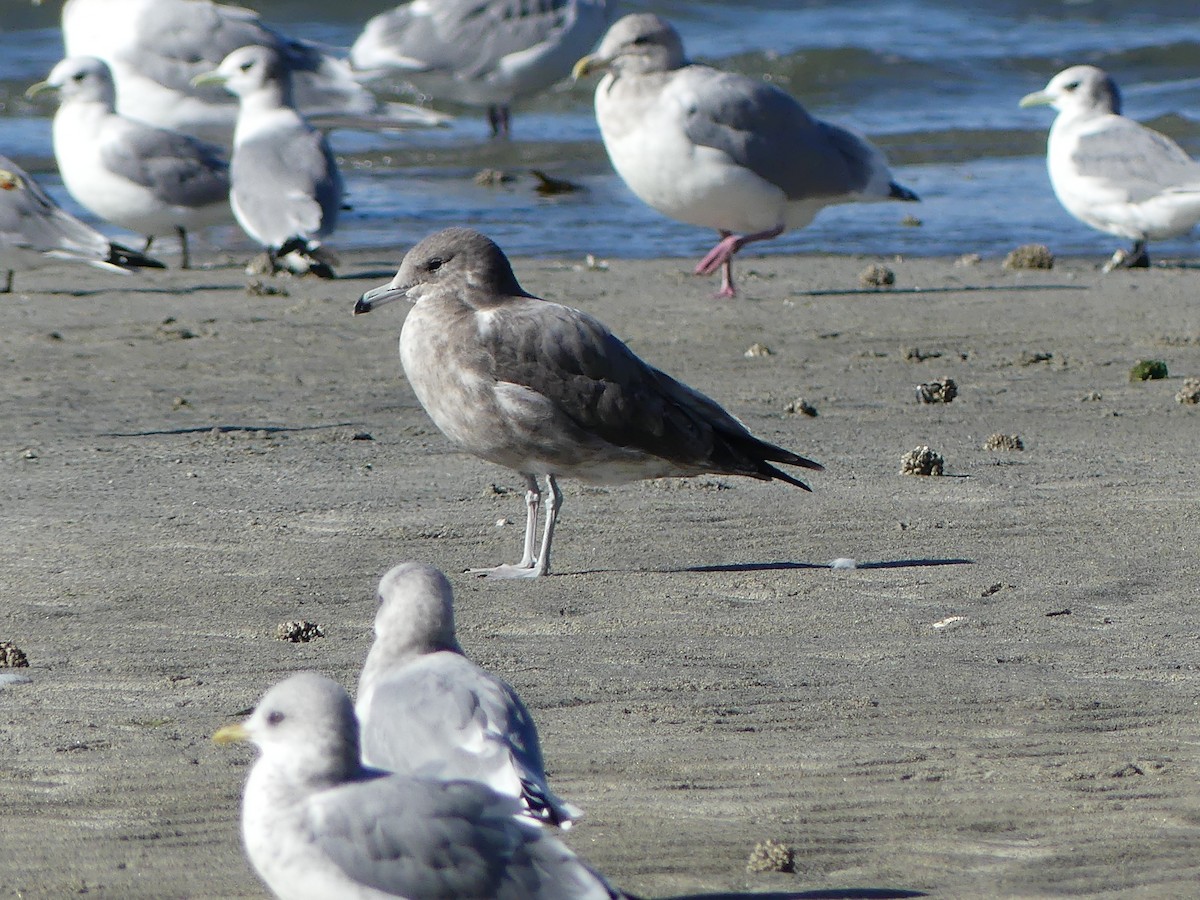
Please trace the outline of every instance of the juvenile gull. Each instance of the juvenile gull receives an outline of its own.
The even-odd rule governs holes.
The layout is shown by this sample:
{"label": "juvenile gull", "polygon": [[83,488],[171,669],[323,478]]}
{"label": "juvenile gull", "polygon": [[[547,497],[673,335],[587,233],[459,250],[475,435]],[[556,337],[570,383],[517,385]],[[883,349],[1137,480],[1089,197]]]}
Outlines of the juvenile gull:
{"label": "juvenile gull", "polygon": [[216,742],[252,741],[260,751],[247,779],[242,804],[242,834],[248,858],[263,881],[282,900],[402,898],[409,900],[619,900],[623,896],[544,828],[521,814],[518,802],[482,784],[465,780],[442,781],[388,774],[361,765],[354,709],[346,692],[332,680],[311,672],[294,675],[268,690],[246,723],[222,727],[214,736]]}
{"label": "juvenile gull", "polygon": [[581,811],[555,796],[546,783],[539,738],[532,716],[510,685],[467,660],[456,638],[451,585],[437,568],[410,562],[393,567],[380,580],[374,639],[359,681],[356,709],[361,728],[363,762],[394,773],[447,780],[459,778],[482,782],[501,794],[515,798],[533,819],[566,828]]}
{"label": "juvenile gull", "polygon": [[1021,107],[1048,105],[1059,111],[1048,133],[1047,163],[1052,186],[1058,199],[1070,214],[1094,229],[1134,241],[1131,250],[1118,249],[1104,268],[1106,272],[1119,267],[1146,267],[1149,263],[1146,241],[1185,235],[1200,221],[1200,165],[1168,137],[1121,115],[1121,96],[1113,79],[1097,66],[1074,66],[1055,75],[1043,90],[1027,94],[1020,102]]}
{"label": "juvenile gull", "polygon": [[517,100],[539,93],[570,74],[573,62],[595,45],[609,24],[614,3],[607,0],[549,0],[537,3],[520,0],[411,0],[370,19],[350,50],[351,65],[368,77],[395,75],[437,100],[449,100],[466,105],[486,107],[493,135],[507,136],[510,129],[510,106]]}
{"label": "juvenile gull", "polygon": [[7,273],[1,293],[12,291],[14,272],[30,270],[53,264],[57,260],[84,262],[100,268],[121,272],[143,267],[163,268],[162,263],[114,243],[58,206],[26,172],[5,156],[0,155],[0,269]]}
{"label": "juvenile gull", "polygon": [[190,268],[187,231],[233,221],[228,199],[229,169],[218,148],[182,134],[150,126],[116,113],[114,86],[108,66],[96,57],[70,57],[57,63],[45,81],[32,85],[27,92],[30,97],[47,90],[58,90],[60,102],[52,123],[54,153],[65,187],[79,203],[104,220],[145,236],[147,251],[155,236],[165,233],[177,234],[181,243],[181,268]]}
{"label": "juvenile gull", "polygon": [[320,239],[330,234],[336,225],[343,196],[343,183],[334,156],[324,135],[307,122],[293,104],[291,77],[278,52],[263,46],[246,46],[231,52],[215,71],[195,76],[196,83],[219,83],[240,99],[231,163],[231,206],[241,228],[265,248],[273,269],[282,267],[298,274],[310,272],[321,277],[334,277],[333,271],[319,255]]}
{"label": "juvenile gull", "polygon": [[808,224],[824,206],[840,203],[919,199],[914,193],[894,181],[883,154],[859,134],[811,117],[795,99],[770,83],[688,62],[679,34],[668,22],[653,14],[633,14],[616,21],[594,54],[578,60],[573,72],[577,79],[595,70],[608,70],[596,88],[595,107],[602,138],[614,168],[638,198],[663,214],[688,224],[716,229],[722,237],[694,270],[700,276],[722,270],[721,296],[735,296],[731,258],[744,246]]}
{"label": "juvenile gull", "polygon": [[229,146],[236,119],[236,102],[222,91],[191,84],[193,76],[214,69],[233,49],[252,44],[269,47],[279,52],[295,76],[299,106],[310,116],[330,126],[383,127],[436,124],[446,117],[405,104],[385,104],[356,80],[347,61],[310,42],[293,39],[263,24],[256,11],[202,0],[66,0],[61,16],[66,55],[91,55],[105,60],[113,70],[121,113],[142,121]]}
{"label": "juvenile gull", "polygon": [[[521,561],[475,572],[500,577],[532,577],[548,574],[552,535],[562,500],[556,478],[564,476],[599,484],[709,473],[747,476],[762,480],[780,479],[808,491],[808,485],[770,464],[774,462],[820,470],[818,463],[757,438],[715,401],[645,363],[596,319],[581,311],[539,299],[521,289],[501,248],[479,233],[463,228],[451,228],[427,237],[409,251],[392,283],[364,293],[355,306],[356,315],[402,297],[413,301],[399,340],[403,368],[422,406],[446,436],[468,452],[521,473],[526,483],[527,520]],[[534,554],[541,491],[537,478],[544,477],[548,494],[545,525],[539,553]]]}

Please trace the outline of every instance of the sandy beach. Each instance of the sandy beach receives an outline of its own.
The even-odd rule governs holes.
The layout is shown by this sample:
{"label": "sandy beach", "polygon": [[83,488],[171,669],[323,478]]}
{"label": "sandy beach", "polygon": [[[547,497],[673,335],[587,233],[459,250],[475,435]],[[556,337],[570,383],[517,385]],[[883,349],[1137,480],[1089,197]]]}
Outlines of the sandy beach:
{"label": "sandy beach", "polygon": [[[737,301],[712,300],[715,282],[688,275],[695,260],[513,260],[527,291],[595,313],[646,360],[716,398],[763,437],[824,463],[808,494],[783,484],[714,477],[597,488],[566,481],[551,578],[495,584],[462,573],[517,557],[524,511],[518,477],[452,449],[419,407],[398,364],[401,304],[352,318],[355,298],[391,277],[403,251],[347,254],[336,281],[273,279],[274,295],[249,292],[240,263],[122,277],[67,267],[18,274],[15,293],[0,298],[0,637],[26,653],[28,683],[0,685],[0,895],[27,898],[266,897],[240,848],[238,805],[252,751],[215,747],[209,737],[288,673],[314,668],[353,689],[369,642],[377,578],[397,561],[422,560],[446,570],[456,590],[460,639],[472,658],[512,681],[537,718],[553,788],[587,813],[565,839],[620,887],[647,898],[768,894],[805,897],[1178,897],[1194,895],[1200,874],[1200,489],[1196,478],[1200,407],[1175,401],[1186,377],[1200,377],[1198,271],[1180,267],[1100,275],[1101,259],[1061,260],[1053,270],[1007,271],[998,262],[810,256],[739,257]],[[794,872],[747,872],[751,850],[767,838],[794,848]],[[924,444],[945,457],[942,477],[901,476],[901,457]],[[919,404],[916,386],[950,377],[959,389],[952,403]],[[876,260],[895,270],[892,289],[860,289],[858,274]],[[1166,361],[1169,378],[1131,384],[1130,367],[1143,358]],[[279,624],[320,624],[325,636],[302,644],[277,639]],[[1018,436],[1024,450],[986,448],[992,434]],[[803,397],[818,415],[786,411]]]}

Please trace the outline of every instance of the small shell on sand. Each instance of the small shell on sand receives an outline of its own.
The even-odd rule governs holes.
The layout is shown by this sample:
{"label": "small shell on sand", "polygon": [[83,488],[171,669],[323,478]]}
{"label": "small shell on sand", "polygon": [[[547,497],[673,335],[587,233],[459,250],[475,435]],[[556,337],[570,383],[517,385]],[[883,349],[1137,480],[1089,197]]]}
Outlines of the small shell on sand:
{"label": "small shell on sand", "polygon": [[994,433],[987,438],[984,446],[986,450],[994,450],[1020,451],[1024,450],[1024,444],[1020,436],[998,433]]}
{"label": "small shell on sand", "polygon": [[902,457],[900,475],[938,476],[943,475],[944,465],[944,458],[929,447],[924,445],[913,449]]}
{"label": "small shell on sand", "polygon": [[746,868],[748,872],[778,872],[787,873],[794,872],[794,850],[789,846],[779,841],[768,839],[757,843],[749,857]]}
{"label": "small shell on sand", "polygon": [[1016,248],[1007,255],[1003,263],[1004,269],[1040,269],[1045,270],[1052,269],[1054,264],[1054,257],[1049,248],[1041,244],[1026,244]]}
{"label": "small shell on sand", "polygon": [[743,355],[748,358],[773,356],[774,352],[768,346],[760,342],[756,342],[749,347]]}
{"label": "small shell on sand", "polygon": [[952,378],[944,377],[938,380],[921,384],[916,387],[916,397],[922,404],[945,403],[951,403],[958,393],[957,384]]}

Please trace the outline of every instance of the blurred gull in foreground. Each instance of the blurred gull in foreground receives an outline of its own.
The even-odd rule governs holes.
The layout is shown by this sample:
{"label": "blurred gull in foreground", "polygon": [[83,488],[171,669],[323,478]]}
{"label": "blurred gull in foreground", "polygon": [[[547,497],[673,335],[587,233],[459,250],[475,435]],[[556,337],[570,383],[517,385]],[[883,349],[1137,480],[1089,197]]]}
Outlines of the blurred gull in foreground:
{"label": "blurred gull in foreground", "polygon": [[[551,540],[562,499],[556,481],[561,475],[604,485],[651,478],[711,474],[743,475],[762,480],[778,479],[808,490],[806,485],[771,462],[820,470],[820,464],[757,438],[715,401],[642,361],[600,322],[584,312],[540,299],[522,290],[503,251],[485,236],[466,228],[451,228],[425,238],[407,253],[392,283],[364,293],[355,306],[356,315],[403,297],[415,303],[404,321],[400,341],[401,363],[419,401],[442,432],[456,444],[476,456],[519,472],[525,478],[527,515],[523,554],[519,563],[474,571],[497,577],[533,577],[548,574]],[[544,477],[549,496],[540,552],[534,553],[541,490],[537,478]]]}
{"label": "blurred gull in foreground", "polygon": [[510,685],[466,659],[455,635],[452,589],[442,572],[430,566],[407,562],[391,569],[380,581],[374,640],[360,677],[356,709],[362,732],[362,752],[365,763],[399,774],[446,779],[462,778],[484,783],[497,792],[517,799],[532,819],[567,828],[581,812],[555,796],[546,783],[539,738],[532,716]]}
{"label": "blurred gull in foreground", "polygon": [[260,751],[245,784],[242,808],[242,832],[246,852],[255,870],[275,895],[283,900],[314,898],[441,900],[448,898],[494,898],[498,900],[620,900],[623,896],[547,830],[521,814],[518,802],[479,783],[465,780],[439,781],[390,774],[361,766],[354,708],[344,689],[329,679],[311,672],[291,676],[267,691],[246,723],[221,727],[214,736],[216,742],[252,741]]}
{"label": "blurred gull in foreground", "polygon": [[435,101],[446,100],[486,108],[493,135],[508,136],[510,128],[510,106],[517,100],[539,93],[569,75],[573,62],[595,45],[609,24],[614,3],[607,0],[554,0],[532,4],[526,0],[411,0],[370,19],[351,49],[350,61],[365,77],[396,76],[431,96]]}
{"label": "blurred gull in foreground", "polygon": [[147,251],[156,235],[174,232],[181,242],[181,268],[190,268],[187,231],[233,221],[228,199],[229,183],[228,167],[217,148],[182,134],[147,125],[116,113],[114,87],[108,65],[95,57],[70,57],[56,64],[46,81],[32,85],[27,92],[30,97],[47,90],[58,90],[61,102],[53,120],[54,153],[65,187],[79,203],[104,220],[145,236]]}
{"label": "blurred gull in foreground", "polygon": [[240,100],[231,164],[231,206],[241,228],[266,249],[271,271],[282,268],[297,274],[311,273],[325,278],[335,275],[320,250],[320,239],[330,234],[336,226],[343,197],[343,182],[326,137],[306,121],[293,104],[290,73],[277,52],[262,46],[248,46],[233,51],[215,71],[196,76],[196,83],[220,83]]}
{"label": "blurred gull in foreground", "polygon": [[595,90],[596,118],[613,167],[639,199],[665,215],[688,224],[716,229],[722,238],[695,268],[699,276],[722,270],[721,296],[733,296],[732,257],[744,246],[808,224],[824,206],[839,203],[918,199],[914,193],[894,181],[883,154],[858,133],[812,118],[795,99],[770,83],[688,62],[679,35],[668,22],[652,14],[634,14],[618,20],[607,33],[596,53],[579,60],[574,69],[576,79],[600,68],[608,71]]}
{"label": "blurred gull in foreground", "polygon": [[67,56],[90,55],[104,59],[113,70],[121,113],[142,121],[229,146],[236,118],[236,103],[222,91],[192,85],[194,76],[214,68],[232,51],[246,45],[262,45],[276,50],[296,79],[298,104],[318,125],[379,128],[440,124],[447,117],[406,104],[384,104],[355,79],[348,62],[310,42],[293,39],[265,25],[253,10],[201,0],[66,0],[62,14],[63,37]]}
{"label": "blurred gull in foreground", "polygon": [[1114,81],[1104,71],[1093,66],[1074,66],[1055,75],[1043,90],[1028,94],[1019,102],[1022,107],[1050,105],[1058,112],[1048,136],[1047,163],[1052,186],[1058,199],[1071,215],[1093,228],[1135,242],[1130,250],[1119,249],[1104,267],[1106,272],[1119,267],[1147,267],[1146,241],[1186,235],[1200,220],[1200,165],[1168,137],[1121,115],[1120,93]]}
{"label": "blurred gull in foreground", "polygon": [[0,270],[7,273],[0,294],[12,291],[14,271],[25,271],[52,265],[58,260],[87,263],[111,271],[124,272],[143,267],[163,268],[161,263],[113,242],[59,207],[28,174],[8,158],[0,155]]}

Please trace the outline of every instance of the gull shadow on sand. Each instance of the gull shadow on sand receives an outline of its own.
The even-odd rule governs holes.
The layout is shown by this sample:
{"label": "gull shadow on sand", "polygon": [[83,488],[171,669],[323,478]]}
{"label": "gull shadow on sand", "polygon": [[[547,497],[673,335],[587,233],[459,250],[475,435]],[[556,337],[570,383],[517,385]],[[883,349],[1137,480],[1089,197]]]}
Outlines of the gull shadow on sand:
{"label": "gull shadow on sand", "polygon": [[355,423],[344,422],[318,425],[298,426],[232,425],[217,425],[170,429],[135,431],[137,432],[112,432],[100,433],[100,437],[144,437],[220,433],[246,433],[250,434],[265,433],[269,434],[310,432],[341,428],[352,427]]}
{"label": "gull shadow on sand", "polygon": [[[798,570],[843,569],[830,563],[811,563],[792,561],[775,561],[771,562],[721,564],[694,566],[669,571],[702,573],[725,572],[740,572]],[[924,558],[920,559],[886,560],[871,562],[858,562],[853,566],[845,566],[845,570],[860,569],[899,569],[950,566],[974,564],[974,560],[963,558]]]}
{"label": "gull shadow on sand", "polygon": [[915,294],[990,292],[1026,292],[1072,290],[1088,290],[1092,285],[1074,283],[1072,284],[968,285],[933,287],[894,287],[839,289],[824,289],[805,291],[794,291],[791,296],[817,297],[892,294]]}
{"label": "gull shadow on sand", "polygon": [[663,900],[900,900],[904,898],[927,897],[928,893],[907,889],[867,887],[848,887],[844,888],[831,888],[792,892],[695,894],[661,899]]}

